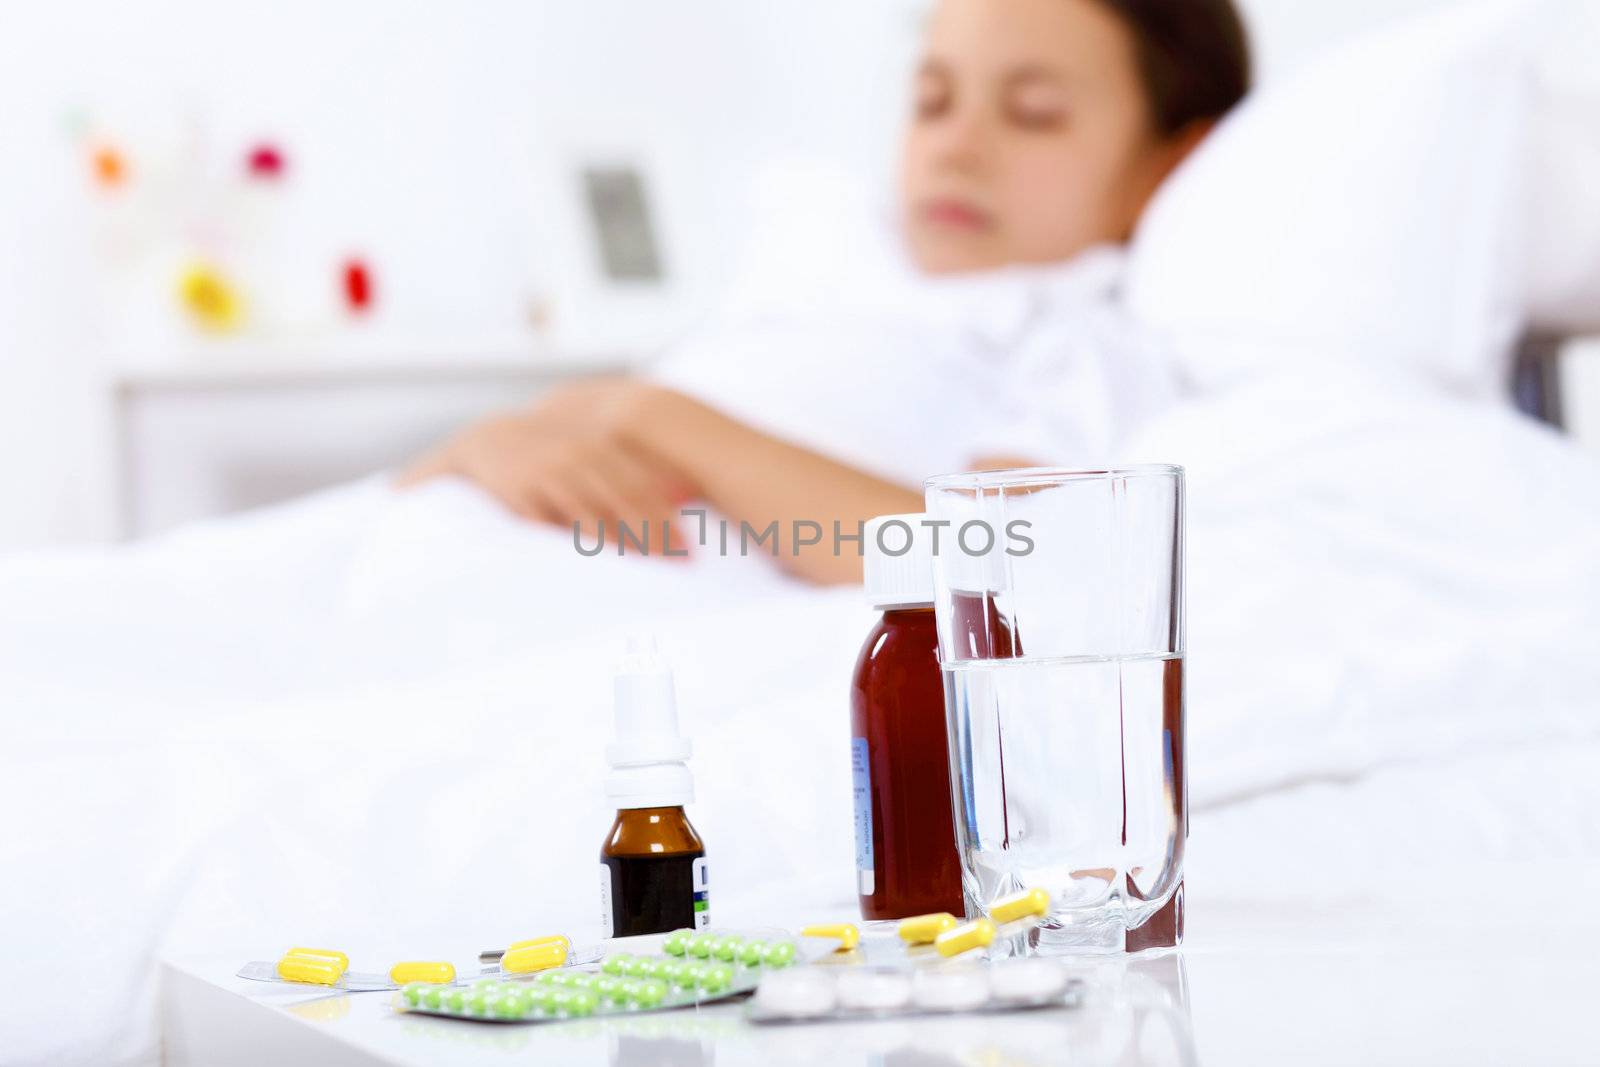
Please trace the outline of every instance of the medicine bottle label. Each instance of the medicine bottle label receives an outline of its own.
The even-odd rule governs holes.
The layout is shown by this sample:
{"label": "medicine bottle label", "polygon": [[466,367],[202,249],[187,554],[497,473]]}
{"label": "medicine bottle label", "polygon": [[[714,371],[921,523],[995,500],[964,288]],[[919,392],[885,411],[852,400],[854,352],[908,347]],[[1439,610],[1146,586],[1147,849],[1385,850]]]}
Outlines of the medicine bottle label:
{"label": "medicine bottle label", "polygon": [[862,737],[852,738],[852,774],[854,809],[854,824],[859,894],[871,895],[875,890],[872,812],[871,807],[871,775],[867,740]]}

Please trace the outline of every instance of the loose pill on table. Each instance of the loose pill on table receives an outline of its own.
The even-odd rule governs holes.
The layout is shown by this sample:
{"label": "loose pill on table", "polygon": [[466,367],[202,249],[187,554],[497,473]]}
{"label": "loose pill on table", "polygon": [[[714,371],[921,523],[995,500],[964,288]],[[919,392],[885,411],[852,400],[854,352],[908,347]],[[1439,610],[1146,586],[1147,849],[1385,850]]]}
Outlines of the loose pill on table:
{"label": "loose pill on table", "polygon": [[1040,888],[1033,888],[1000,898],[989,907],[989,914],[992,920],[998,923],[1009,922],[1028,917],[1043,916],[1048,913],[1050,905],[1049,893]]}
{"label": "loose pill on table", "polygon": [[959,921],[950,912],[939,912],[907,918],[898,923],[898,936],[908,944],[928,944],[933,942],[938,935],[957,926]]}
{"label": "loose pill on table", "polygon": [[336,961],[341,973],[349,968],[349,958],[343,951],[301,947],[294,947],[285,952],[285,956],[311,957],[324,958]]}
{"label": "loose pill on table", "polygon": [[921,969],[914,973],[912,983],[912,1002],[918,1008],[931,1011],[953,1011],[972,1010],[986,1005],[989,1000],[989,978],[983,969],[975,967]]}
{"label": "loose pill on table", "polygon": [[744,943],[739,953],[739,960],[747,966],[755,967],[763,963],[768,945],[765,941],[758,939],[752,939]]}
{"label": "loose pill on table", "polygon": [[763,962],[768,966],[774,968],[781,968],[789,966],[796,959],[796,948],[793,942],[787,941],[779,941],[768,945],[763,954]]}
{"label": "loose pill on table", "polygon": [[901,1009],[909,1003],[911,994],[909,974],[903,971],[863,969],[851,969],[839,975],[835,986],[840,1007],[862,1010],[881,1011]]}
{"label": "loose pill on table", "polygon": [[279,977],[289,981],[331,986],[336,984],[342,976],[344,969],[334,959],[287,955],[278,961],[276,971]]}
{"label": "loose pill on table", "polygon": [[695,931],[687,927],[670,932],[666,937],[662,946],[663,951],[667,954],[680,957],[684,955],[691,940],[695,935]]}
{"label": "loose pill on table", "polygon": [[800,935],[807,937],[831,938],[839,941],[838,951],[847,951],[855,949],[859,943],[860,937],[859,930],[853,923],[816,925],[803,928]]}
{"label": "loose pill on table", "polygon": [[531,973],[561,966],[565,964],[568,954],[567,948],[559,942],[550,941],[542,944],[535,944],[506,951],[500,962],[501,971],[510,974],[520,974]]}
{"label": "loose pill on table", "polygon": [[775,1015],[800,1018],[823,1015],[834,1009],[837,1000],[834,980],[820,968],[798,968],[764,976],[756,991],[755,1002],[761,1009]]}
{"label": "loose pill on table", "polygon": [[1034,1002],[1057,999],[1063,995],[1067,986],[1067,976],[1063,968],[1053,960],[1038,958],[1025,958],[1007,961],[990,968],[990,986],[992,994],[997,1000],[1009,1003]]}
{"label": "loose pill on table", "polygon": [[456,974],[454,966],[447,962],[408,961],[394,964],[389,973],[390,979],[400,985],[416,981],[440,984],[449,984],[455,980]]}
{"label": "loose pill on table", "polygon": [[986,918],[980,918],[973,921],[953,928],[938,935],[934,943],[936,948],[941,955],[948,957],[977,948],[989,946],[993,941],[996,933],[995,923]]}

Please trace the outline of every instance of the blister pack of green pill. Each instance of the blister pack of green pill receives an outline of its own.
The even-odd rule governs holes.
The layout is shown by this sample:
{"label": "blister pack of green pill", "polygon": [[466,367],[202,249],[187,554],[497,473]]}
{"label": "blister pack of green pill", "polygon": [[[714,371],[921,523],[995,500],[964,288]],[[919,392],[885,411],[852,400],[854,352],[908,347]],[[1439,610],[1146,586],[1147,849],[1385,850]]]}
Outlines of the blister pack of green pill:
{"label": "blister pack of green pill", "polygon": [[535,1022],[673,1009],[717,1001],[753,991],[765,973],[802,962],[800,947],[786,936],[768,937],[681,930],[667,935],[660,954],[614,953],[605,957],[597,969],[567,967],[539,972],[526,982],[485,978],[466,986],[416,982],[403,986],[399,999],[402,1010],[450,1017],[503,1022]]}

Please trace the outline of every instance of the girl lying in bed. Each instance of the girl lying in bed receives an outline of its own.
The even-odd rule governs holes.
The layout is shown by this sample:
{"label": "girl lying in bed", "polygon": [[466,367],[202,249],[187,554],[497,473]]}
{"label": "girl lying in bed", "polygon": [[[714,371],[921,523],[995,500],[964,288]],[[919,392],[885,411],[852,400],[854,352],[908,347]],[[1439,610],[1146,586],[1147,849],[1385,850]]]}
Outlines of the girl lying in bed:
{"label": "girl lying in bed", "polygon": [[[919,478],[956,466],[1015,465],[1029,461],[1092,462],[1119,418],[1156,399],[1161,375],[1105,321],[1091,322],[1115,274],[1111,256],[1089,250],[1126,241],[1155,188],[1247,89],[1248,59],[1241,23],[1228,0],[941,0],[929,23],[901,160],[895,263],[863,282],[875,303],[831,308],[834,323],[819,327],[819,302],[800,298],[792,321],[759,314],[745,324],[687,345],[652,376],[600,378],[557,389],[529,409],[476,424],[405,473],[403,485],[449,475],[468,478],[532,521],[573,527],[587,545],[626,522],[633,530],[683,524],[678,509],[693,499],[758,530],[778,521],[777,559],[799,576],[826,583],[858,580],[857,554],[782,540],[799,520],[848,528],[875,514],[921,510]],[[876,267],[840,262],[840,273],[872,273]]]}

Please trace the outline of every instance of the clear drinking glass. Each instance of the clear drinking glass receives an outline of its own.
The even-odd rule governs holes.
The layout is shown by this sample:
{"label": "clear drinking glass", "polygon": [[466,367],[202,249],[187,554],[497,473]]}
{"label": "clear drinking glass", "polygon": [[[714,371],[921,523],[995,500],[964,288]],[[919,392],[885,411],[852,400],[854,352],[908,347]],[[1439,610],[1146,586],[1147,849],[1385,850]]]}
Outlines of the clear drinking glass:
{"label": "clear drinking glass", "polygon": [[1184,611],[1183,470],[1178,466],[1152,465],[1109,470],[1024,469],[939,476],[925,482],[927,520],[942,523],[935,559],[935,609],[946,696],[955,823],[968,915],[983,913],[999,896],[1040,886],[1051,894],[1052,912],[1027,941],[1033,952],[1121,951],[1177,945],[1182,938],[1182,863],[1187,829],[1183,695]]}

